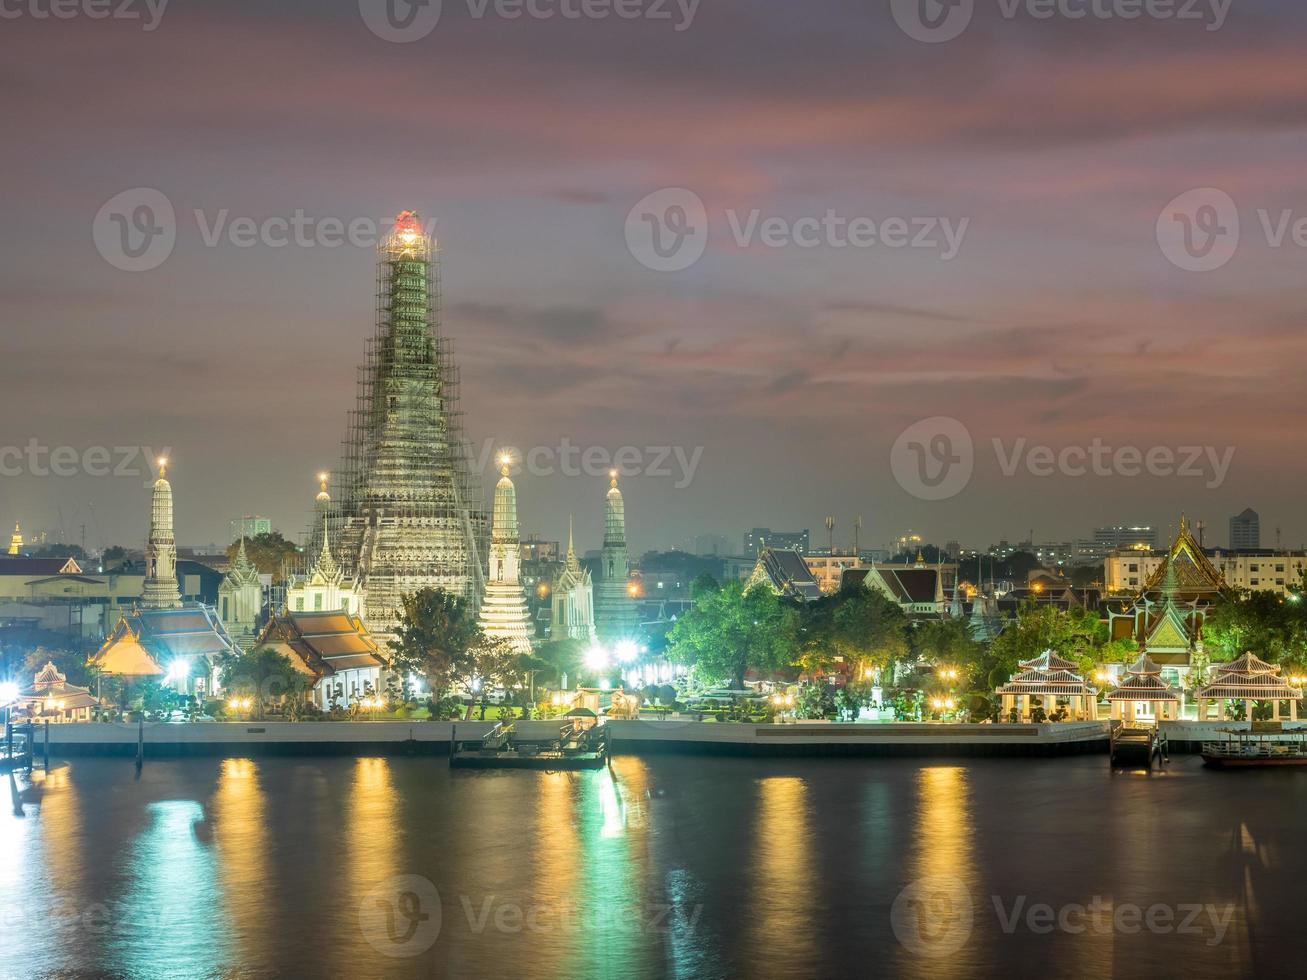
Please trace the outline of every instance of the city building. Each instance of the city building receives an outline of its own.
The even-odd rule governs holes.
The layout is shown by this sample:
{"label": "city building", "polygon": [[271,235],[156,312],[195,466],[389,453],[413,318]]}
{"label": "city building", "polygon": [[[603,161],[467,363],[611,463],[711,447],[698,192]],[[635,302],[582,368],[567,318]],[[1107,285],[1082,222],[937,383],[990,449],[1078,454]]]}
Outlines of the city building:
{"label": "city building", "polygon": [[1260,528],[1260,519],[1258,513],[1251,508],[1247,508],[1239,514],[1231,518],[1229,522],[1229,546],[1232,551],[1247,550],[1253,551],[1261,549]]}
{"label": "city building", "polygon": [[705,533],[693,537],[688,540],[686,550],[697,556],[704,557],[723,557],[731,554],[733,550],[729,539],[726,535],[711,533]]}
{"label": "city building", "polygon": [[552,619],[550,635],[552,639],[571,639],[593,642],[597,637],[594,616],[594,591],[591,573],[580,564],[574,548],[572,527],[569,522],[569,533],[566,560],[563,568],[553,582],[551,599]]}
{"label": "city building", "polygon": [[248,515],[235,519],[230,522],[230,541],[234,541],[258,537],[258,536],[272,533],[272,524],[271,519],[255,515]]}
{"label": "city building", "polygon": [[757,559],[764,550],[771,549],[777,551],[793,551],[805,556],[810,550],[810,533],[807,529],[799,531],[775,531],[770,528],[753,528],[743,536],[743,553],[746,558]]}
{"label": "city building", "polygon": [[357,577],[365,622],[379,642],[393,636],[401,611],[403,596],[427,588],[440,588],[477,603],[484,589],[482,558],[487,528],[462,436],[457,373],[437,323],[438,279],[434,241],[426,237],[417,214],[404,211],[380,246],[377,267],[377,322],[360,375],[356,409],[351,413],[339,512],[331,522],[338,530],[342,563]]}
{"label": "city building", "polygon": [[1156,528],[1150,525],[1113,525],[1094,528],[1093,540],[1096,547],[1101,549],[1104,554],[1114,551],[1123,551],[1127,550],[1142,551],[1155,550],[1158,546],[1158,533]]}
{"label": "city building", "polygon": [[24,543],[20,525],[16,521],[8,552],[9,556],[18,556],[22,554]]}
{"label": "city building", "polygon": [[802,556],[823,594],[833,594],[839,591],[845,572],[865,567],[860,557],[851,550],[842,553],[837,547],[834,554],[810,554]]}
{"label": "city building", "polygon": [[510,460],[506,454],[501,460],[501,475],[494,493],[492,527],[487,580],[480,610],[480,624],[486,637],[506,640],[519,655],[531,654],[534,630],[520,578],[520,564],[521,552],[515,486],[509,474]]}
{"label": "city building", "polygon": [[634,639],[638,634],[639,621],[636,601],[629,575],[629,560],[626,537],[623,495],[618,486],[618,475],[615,469],[610,474],[610,486],[605,503],[605,531],[600,558],[599,571],[595,584],[595,624],[599,639],[609,644],[622,640]]}

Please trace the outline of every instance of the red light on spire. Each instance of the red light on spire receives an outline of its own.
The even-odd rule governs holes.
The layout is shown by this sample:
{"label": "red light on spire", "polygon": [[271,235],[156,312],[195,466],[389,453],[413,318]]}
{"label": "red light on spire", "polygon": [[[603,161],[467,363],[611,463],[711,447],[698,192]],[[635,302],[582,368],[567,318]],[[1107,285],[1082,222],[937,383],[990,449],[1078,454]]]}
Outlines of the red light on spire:
{"label": "red light on spire", "polygon": [[423,229],[418,215],[415,211],[407,210],[400,213],[396,219],[395,224],[395,232],[403,234],[421,234]]}

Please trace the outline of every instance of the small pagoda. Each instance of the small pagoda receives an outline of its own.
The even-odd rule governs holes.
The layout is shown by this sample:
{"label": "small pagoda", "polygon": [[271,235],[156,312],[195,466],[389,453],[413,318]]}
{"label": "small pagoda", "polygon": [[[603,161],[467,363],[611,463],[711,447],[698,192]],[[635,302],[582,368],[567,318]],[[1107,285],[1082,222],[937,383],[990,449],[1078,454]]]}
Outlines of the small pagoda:
{"label": "small pagoda", "polygon": [[1046,649],[1039,657],[1020,663],[1017,672],[1008,683],[995,690],[1002,700],[1002,718],[1009,718],[1014,708],[1022,721],[1030,721],[1034,699],[1038,698],[1046,714],[1052,716],[1059,700],[1066,700],[1071,720],[1097,720],[1097,691],[1075,672],[1076,664]]}
{"label": "small pagoda", "polygon": [[1215,719],[1210,716],[1211,706],[1226,701],[1243,701],[1244,718],[1251,723],[1253,719],[1254,701],[1270,702],[1272,706],[1272,721],[1282,720],[1281,703],[1288,701],[1289,720],[1298,720],[1297,706],[1303,695],[1301,690],[1293,687],[1279,675],[1280,668],[1261,659],[1250,652],[1246,653],[1231,663],[1212,665],[1214,679],[1194,694],[1199,706],[1199,720],[1224,720],[1219,710]]}
{"label": "small pagoda", "polygon": [[1107,695],[1112,719],[1134,724],[1152,725],[1162,720],[1176,720],[1179,716],[1181,695],[1162,677],[1162,670],[1145,651],[1128,670],[1126,679]]}

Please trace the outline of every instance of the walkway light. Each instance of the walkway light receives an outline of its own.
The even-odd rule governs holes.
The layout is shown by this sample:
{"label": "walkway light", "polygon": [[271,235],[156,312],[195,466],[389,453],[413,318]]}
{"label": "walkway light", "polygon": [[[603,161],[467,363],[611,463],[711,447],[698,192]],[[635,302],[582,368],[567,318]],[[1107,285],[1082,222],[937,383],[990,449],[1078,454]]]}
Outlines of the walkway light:
{"label": "walkway light", "polygon": [[639,651],[638,645],[633,641],[629,640],[622,640],[616,646],[615,651],[616,659],[621,663],[629,663],[635,660],[638,655]]}
{"label": "walkway light", "polygon": [[597,644],[590,647],[585,656],[585,663],[586,667],[593,671],[600,671],[605,669],[608,665],[608,655],[606,650],[601,646]]}
{"label": "walkway light", "polygon": [[18,700],[19,694],[19,689],[17,684],[10,682],[0,683],[0,707],[8,706]]}

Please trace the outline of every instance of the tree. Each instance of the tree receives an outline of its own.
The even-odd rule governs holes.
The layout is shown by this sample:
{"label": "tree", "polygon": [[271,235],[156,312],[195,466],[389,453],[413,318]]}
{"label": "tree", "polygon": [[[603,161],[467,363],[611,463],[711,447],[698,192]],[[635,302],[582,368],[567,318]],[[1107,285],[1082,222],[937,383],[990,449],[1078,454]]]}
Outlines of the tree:
{"label": "tree", "polygon": [[112,563],[124,561],[128,555],[127,549],[122,546],[115,545],[106,548],[102,555],[102,560],[106,566]]}
{"label": "tree", "polygon": [[33,558],[72,558],[81,563],[89,561],[89,557],[80,545],[72,544],[47,544],[26,551],[27,556]]}
{"label": "tree", "polygon": [[238,697],[250,697],[253,701],[253,717],[261,718],[266,705],[301,699],[310,686],[309,678],[295,667],[287,656],[270,647],[260,647],[236,657],[229,657],[220,670],[220,683]]}
{"label": "tree", "polygon": [[881,670],[892,662],[903,658],[908,652],[907,632],[908,619],[899,606],[880,593],[860,586],[850,586],[836,594],[806,605],[801,612],[800,642],[796,665],[812,675],[833,671],[836,663],[842,661],[849,666],[852,678],[861,679],[870,670]]}
{"label": "tree", "polygon": [[[301,554],[300,549],[293,543],[285,539],[280,532],[275,531],[244,539],[247,557],[260,573],[272,575],[276,579],[283,579],[288,576],[289,569],[299,558]],[[238,540],[227,546],[226,553],[229,560],[234,561],[242,543]]]}
{"label": "tree", "polygon": [[426,588],[403,598],[403,608],[397,631],[398,637],[392,644],[392,668],[403,673],[415,673],[424,676],[437,702],[460,682],[475,675],[474,657],[469,651],[483,638],[472,607],[463,598],[440,589]]}
{"label": "tree", "polygon": [[586,645],[580,639],[562,638],[548,641],[540,645],[536,652],[536,658],[544,665],[540,669],[538,680],[561,687],[578,677],[582,668]]}
{"label": "tree", "polygon": [[742,583],[733,582],[701,594],[694,607],[673,626],[668,635],[668,657],[675,662],[694,665],[702,675],[717,681],[730,681],[735,689],[742,689],[745,675],[751,667],[766,672],[774,671],[788,663],[794,652],[798,625],[798,612],[760,585],[745,591]]}

